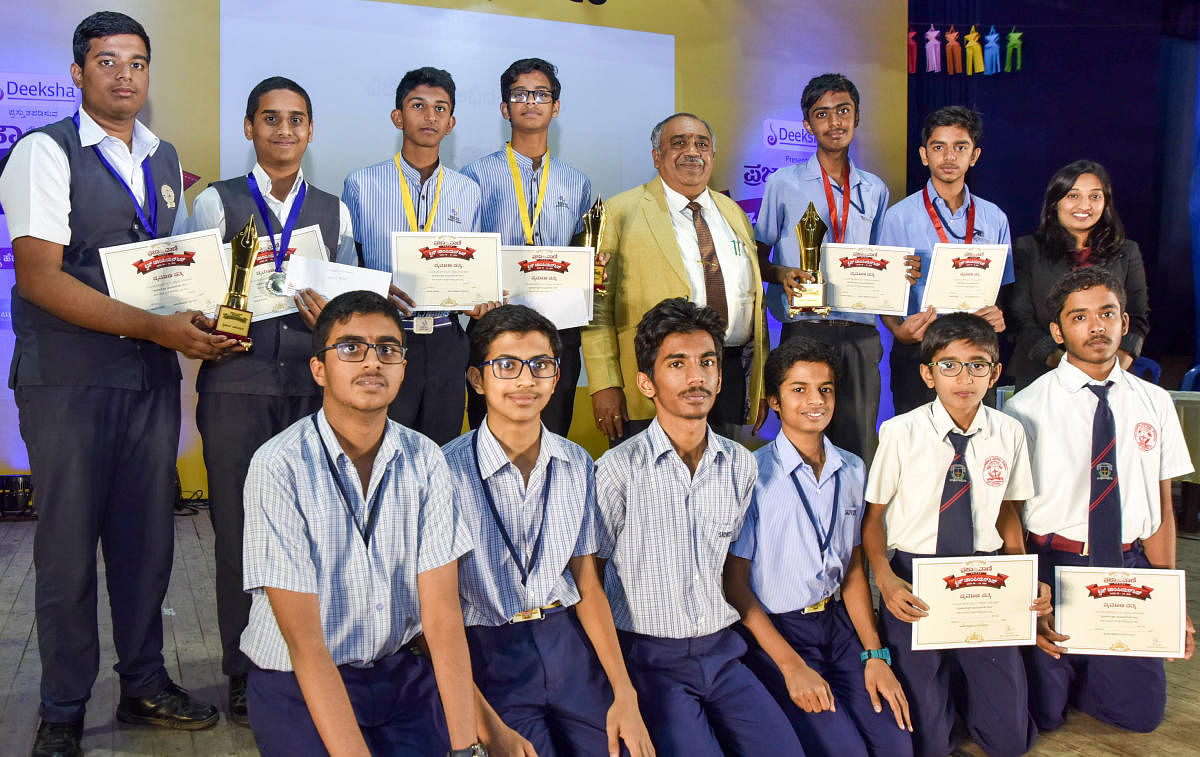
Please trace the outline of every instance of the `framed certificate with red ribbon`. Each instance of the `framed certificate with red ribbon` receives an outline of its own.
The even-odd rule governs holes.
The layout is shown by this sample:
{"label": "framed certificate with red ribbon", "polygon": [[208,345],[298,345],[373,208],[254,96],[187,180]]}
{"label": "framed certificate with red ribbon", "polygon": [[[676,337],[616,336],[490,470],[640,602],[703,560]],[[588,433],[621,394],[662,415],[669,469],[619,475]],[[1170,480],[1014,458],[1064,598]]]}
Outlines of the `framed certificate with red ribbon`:
{"label": "framed certificate with red ribbon", "polygon": [[931,306],[940,314],[955,312],[973,312],[996,304],[997,297],[1002,281],[1009,249],[1007,245],[985,244],[939,244],[933,246],[928,270],[923,272],[925,282],[920,309],[924,310]]}
{"label": "framed certificate with red ribbon", "polygon": [[826,243],[822,246],[821,262],[827,302],[834,310],[898,316],[907,316],[910,285],[906,275],[905,257],[913,254],[913,248],[872,245],[857,245]]}
{"label": "framed certificate with red ribbon", "polygon": [[429,311],[465,311],[483,303],[502,300],[499,253],[501,235],[494,233],[391,232],[393,283],[411,297],[415,303],[414,310]]}
{"label": "framed certificate with red ribbon", "polygon": [[[281,254],[279,264],[283,277],[276,276],[275,241],[271,235],[260,236],[258,250],[251,275],[247,309],[252,313],[255,322],[297,312],[293,291],[289,291],[286,285],[286,278],[292,259],[303,258],[316,261],[327,261],[328,253],[322,240],[319,226],[314,225],[291,232],[287,245],[287,250]],[[222,255],[228,279],[232,256],[228,252]]]}
{"label": "framed certificate with red ribbon", "polygon": [[592,318],[594,283],[594,249],[590,247],[558,247],[512,246],[501,249],[501,276],[503,287],[508,293],[510,303],[527,305],[548,318],[560,329],[588,326]]}
{"label": "framed certificate with red ribbon", "polygon": [[1185,571],[1179,570],[1109,568],[1056,566],[1054,591],[1056,631],[1071,638],[1057,643],[1071,653],[1104,655],[1183,658],[1185,642],[1186,604]]}
{"label": "framed certificate with red ribbon", "polygon": [[104,248],[98,251],[109,295],[122,302],[158,314],[167,315],[178,311],[199,310],[212,317],[228,289],[228,278],[222,258],[227,256],[216,229]]}
{"label": "framed certificate with red ribbon", "polygon": [[913,558],[913,594],[929,605],[928,615],[912,624],[912,650],[926,650],[975,647],[1030,645],[1036,643],[1036,614],[1030,607],[1037,595],[1037,555],[976,555],[965,557]]}

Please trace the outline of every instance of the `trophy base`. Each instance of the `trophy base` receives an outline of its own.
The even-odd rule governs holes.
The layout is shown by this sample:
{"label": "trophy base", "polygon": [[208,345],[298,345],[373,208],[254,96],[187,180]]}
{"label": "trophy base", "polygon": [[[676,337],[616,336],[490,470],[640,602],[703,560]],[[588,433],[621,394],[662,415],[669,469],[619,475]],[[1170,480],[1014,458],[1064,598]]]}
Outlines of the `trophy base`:
{"label": "trophy base", "polygon": [[248,336],[252,320],[252,315],[250,311],[236,308],[221,304],[217,311],[216,318],[216,327],[212,330],[213,334],[222,336],[242,343],[246,349],[250,349],[252,345],[252,339]]}
{"label": "trophy base", "polygon": [[832,308],[826,304],[824,283],[819,275],[816,282],[805,283],[803,291],[793,297],[789,304],[789,316],[793,317],[804,314],[827,316],[832,312]]}

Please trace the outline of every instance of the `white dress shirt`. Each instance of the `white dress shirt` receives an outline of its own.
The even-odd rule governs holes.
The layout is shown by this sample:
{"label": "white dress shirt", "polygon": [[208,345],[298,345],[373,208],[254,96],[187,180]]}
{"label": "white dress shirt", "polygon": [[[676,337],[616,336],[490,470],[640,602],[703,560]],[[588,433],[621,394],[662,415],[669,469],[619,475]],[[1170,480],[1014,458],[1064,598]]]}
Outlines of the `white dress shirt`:
{"label": "white dress shirt", "polygon": [[887,548],[918,554],[936,553],[940,504],[948,468],[955,454],[947,435],[952,431],[969,435],[965,461],[971,481],[970,493],[975,551],[996,551],[1004,545],[996,526],[1002,500],[1028,500],[1034,493],[1025,433],[1019,422],[981,404],[969,429],[959,429],[938,398],[927,404],[884,422],[879,431],[879,445],[868,476],[865,498],[868,502],[886,505]]}
{"label": "white dress shirt", "polygon": [[[1022,422],[1032,448],[1033,475],[1038,494],[1025,502],[1024,525],[1032,534],[1057,534],[1080,542],[1087,541],[1090,494],[1091,433],[1098,398],[1085,386],[1098,383],[1064,358],[1055,369],[1045,374],[1005,403],[1004,412]],[[1160,482],[1192,472],[1193,466],[1173,403],[1166,390],[1137,378],[1115,364],[1106,380],[1114,382],[1107,395],[1116,425],[1116,463],[1121,505],[1122,543],[1128,543],[1154,535],[1161,523]]]}
{"label": "white dress shirt", "polygon": [[[756,284],[747,250],[722,215],[706,189],[696,198],[711,233],[724,280],[729,320],[725,336],[726,346],[741,346],[749,342],[753,336],[755,291]],[[662,182],[676,238],[682,252],[683,262],[688,275],[692,302],[702,306],[708,304],[703,267],[692,212],[687,207],[689,200]]]}

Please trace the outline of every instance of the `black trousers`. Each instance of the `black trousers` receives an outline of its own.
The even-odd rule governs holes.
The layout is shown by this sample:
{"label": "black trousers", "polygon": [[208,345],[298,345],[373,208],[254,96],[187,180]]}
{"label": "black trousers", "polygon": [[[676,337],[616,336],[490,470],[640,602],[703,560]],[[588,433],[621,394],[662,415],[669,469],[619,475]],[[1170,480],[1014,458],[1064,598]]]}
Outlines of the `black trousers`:
{"label": "black trousers", "polygon": [[836,406],[833,417],[825,433],[835,445],[861,456],[866,464],[870,466],[877,443],[876,426],[880,401],[881,381],[878,365],[882,357],[882,345],[876,326],[835,320],[814,320],[784,323],[781,332],[781,343],[795,336],[804,336],[829,345],[835,349],[839,357]]}
{"label": "black trousers", "polygon": [[390,405],[388,414],[391,419],[428,437],[440,445],[444,445],[461,434],[466,397],[466,365],[468,358],[468,344],[466,335],[453,315],[451,325],[435,328],[431,334],[418,334],[406,331],[407,363],[404,380],[396,398]]}
{"label": "black trousers", "polygon": [[18,387],[16,393],[20,430],[28,450],[38,513],[34,558],[36,571],[35,608],[42,670],[40,715],[48,722],[81,721],[99,669],[99,633],[97,623],[97,542],[103,551],[121,693],[132,697],[150,696],[162,690],[169,681],[162,654],[162,608],[173,560],[175,472],[180,426],[180,389],[178,381],[152,390],[130,390],[99,387]]}
{"label": "black trousers", "polygon": [[932,401],[936,396],[935,391],[926,385],[920,373],[921,343],[905,344],[895,340],[890,353],[891,385],[895,414],[899,415]]}
{"label": "black trousers", "polygon": [[248,622],[251,599],[243,590],[242,545],[244,518],[243,491],[251,457],[262,444],[298,420],[317,411],[321,407],[322,395],[287,397],[211,392],[202,392],[198,398],[196,421],[203,443],[203,456],[207,472],[209,495],[209,514],[214,531],[217,613],[222,649],[222,672],[228,676],[247,674],[253,665],[240,650],[240,637]]}
{"label": "black trousers", "polygon": [[[560,356],[559,379],[554,392],[542,414],[542,422],[551,432],[567,437],[572,422],[576,389],[581,371],[581,328],[572,328],[558,331],[562,344],[562,352]],[[467,412],[470,428],[478,428],[486,414],[486,403],[483,397],[468,386]],[[467,330],[468,335],[471,330],[470,324]]]}

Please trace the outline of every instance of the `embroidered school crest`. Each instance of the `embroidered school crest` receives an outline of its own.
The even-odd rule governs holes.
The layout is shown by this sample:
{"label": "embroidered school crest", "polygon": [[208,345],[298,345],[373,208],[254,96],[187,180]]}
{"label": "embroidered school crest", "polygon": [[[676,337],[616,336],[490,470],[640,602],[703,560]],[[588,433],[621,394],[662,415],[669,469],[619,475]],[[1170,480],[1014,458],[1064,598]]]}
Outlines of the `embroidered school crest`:
{"label": "embroidered school crest", "polygon": [[176,206],[176,197],[172,187],[167,184],[163,184],[161,188],[161,194],[166,204],[168,209],[174,209]]}
{"label": "embroidered school crest", "polygon": [[967,468],[964,464],[957,463],[951,465],[948,470],[948,477],[951,482],[961,483],[966,482],[968,473]]}
{"label": "embroidered school crest", "polygon": [[1095,470],[1097,480],[1109,481],[1113,479],[1114,471],[1114,466],[1106,462],[1101,462],[1096,465]]}
{"label": "embroidered school crest", "polygon": [[985,461],[983,466],[984,478],[985,484],[996,487],[1002,486],[1006,481],[1008,473],[1008,464],[1004,459],[998,456],[990,456]]}
{"label": "embroidered school crest", "polygon": [[1144,422],[1139,422],[1135,428],[1135,439],[1140,450],[1147,452],[1152,450],[1156,446],[1157,440],[1157,431],[1151,424]]}

